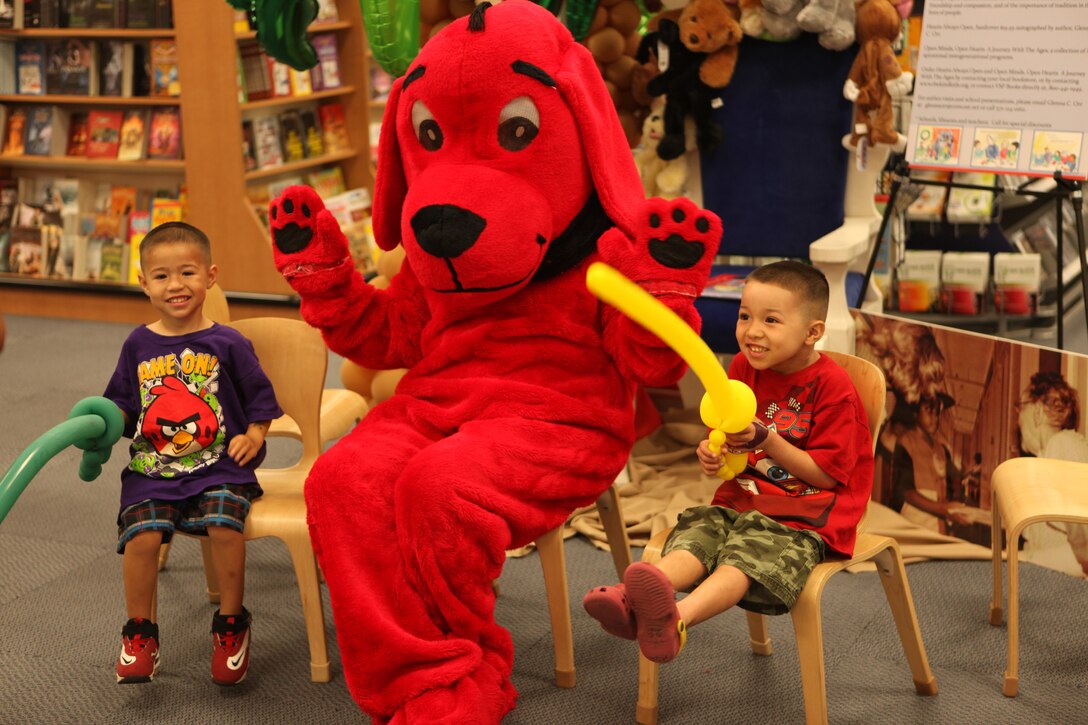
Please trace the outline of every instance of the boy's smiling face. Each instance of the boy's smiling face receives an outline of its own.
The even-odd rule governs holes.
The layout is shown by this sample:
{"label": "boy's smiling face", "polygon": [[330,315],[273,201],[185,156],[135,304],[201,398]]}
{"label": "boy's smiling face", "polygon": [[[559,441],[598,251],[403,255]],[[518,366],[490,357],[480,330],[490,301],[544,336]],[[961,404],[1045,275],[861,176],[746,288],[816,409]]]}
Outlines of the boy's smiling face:
{"label": "boy's smiling face", "polygon": [[823,320],[813,318],[807,305],[803,305],[795,292],[776,285],[750,280],[744,285],[736,330],[736,338],[741,350],[753,368],[759,370],[770,369],[781,374],[792,374],[815,362],[819,357],[814,345],[823,336],[825,324]]}
{"label": "boy's smiling face", "polygon": [[215,265],[209,265],[206,256],[198,244],[184,241],[159,243],[142,253],[139,280],[153,307],[160,312],[161,325],[173,334],[181,334],[201,329],[203,322],[203,305],[208,289],[216,281],[217,271]]}

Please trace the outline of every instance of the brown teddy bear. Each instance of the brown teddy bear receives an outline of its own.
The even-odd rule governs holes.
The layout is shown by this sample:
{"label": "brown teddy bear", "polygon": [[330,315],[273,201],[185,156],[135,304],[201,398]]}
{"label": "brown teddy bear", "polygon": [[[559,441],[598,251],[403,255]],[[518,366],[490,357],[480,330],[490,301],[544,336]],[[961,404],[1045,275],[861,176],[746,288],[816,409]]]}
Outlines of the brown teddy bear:
{"label": "brown teddy bear", "polygon": [[910,93],[914,76],[901,68],[892,47],[900,32],[901,18],[895,6],[888,0],[860,0],[857,4],[856,34],[860,47],[844,86],[844,96],[855,103],[853,130],[843,141],[850,148],[856,148],[860,139],[864,138],[869,144],[887,144],[900,153],[905,148],[906,138],[895,130],[893,117],[892,100]]}
{"label": "brown teddy bear", "polygon": [[666,95],[664,114],[665,134],[658,145],[658,154],[662,159],[669,160],[679,157],[686,149],[684,134],[684,119],[690,117],[695,123],[698,149],[705,152],[713,150],[721,143],[721,130],[713,116],[713,107],[719,101],[717,92],[731,81],[738,57],[738,45],[744,34],[735,16],[736,10],[721,0],[691,0],[684,8],[676,22],[662,19],[657,30],[644,36],[636,56],[639,62],[645,64],[653,52],[661,73],[649,81],[646,91],[652,97]]}

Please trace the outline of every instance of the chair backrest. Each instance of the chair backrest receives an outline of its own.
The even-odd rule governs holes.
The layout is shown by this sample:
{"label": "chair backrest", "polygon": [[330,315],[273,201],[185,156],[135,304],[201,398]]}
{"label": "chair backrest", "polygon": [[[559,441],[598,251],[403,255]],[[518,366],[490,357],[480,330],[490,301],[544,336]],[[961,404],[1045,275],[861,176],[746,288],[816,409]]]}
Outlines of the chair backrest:
{"label": "chair backrest", "polygon": [[252,342],[262,368],[271,381],[280,407],[298,424],[304,453],[297,467],[309,467],[321,452],[320,409],[327,368],[327,349],[319,331],[302,321],[276,317],[236,319],[228,324]]}
{"label": "chair backrest", "polygon": [[204,314],[208,319],[221,324],[226,324],[230,322],[230,315],[228,303],[224,291],[216,282],[208,289],[204,304]]}
{"label": "chair backrest", "polygon": [[881,369],[876,365],[862,358],[844,353],[824,350],[823,354],[830,358],[846,370],[857,391],[868,417],[869,427],[875,450],[875,443],[886,413],[886,400],[887,392],[885,378]]}

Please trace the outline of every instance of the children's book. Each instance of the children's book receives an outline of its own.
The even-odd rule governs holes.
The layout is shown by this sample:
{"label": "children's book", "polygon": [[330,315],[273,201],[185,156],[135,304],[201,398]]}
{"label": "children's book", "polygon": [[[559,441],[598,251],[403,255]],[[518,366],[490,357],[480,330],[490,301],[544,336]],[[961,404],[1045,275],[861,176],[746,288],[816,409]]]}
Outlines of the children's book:
{"label": "children's book", "polygon": [[261,100],[272,96],[272,83],[270,69],[265,55],[259,45],[255,41],[239,42],[238,56],[241,66],[246,98],[250,101]]}
{"label": "children's book", "polygon": [[16,74],[15,93],[25,95],[45,95],[45,70],[46,48],[43,40],[17,40],[15,44],[16,64]]}
{"label": "children's book", "polygon": [[242,151],[245,171],[253,171],[258,168],[258,164],[256,155],[253,122],[247,119],[242,122]]}
{"label": "children's book", "polygon": [[313,92],[310,69],[299,71],[292,68],[288,67],[288,71],[290,80],[291,94],[295,96],[302,96],[311,95]]}
{"label": "children's book", "polygon": [[76,111],[71,114],[69,122],[68,136],[64,155],[76,157],[86,157],[89,132],[89,113],[81,111]]}
{"label": "children's book", "polygon": [[0,94],[14,94],[16,91],[16,64],[15,43],[11,42],[0,43]]}
{"label": "children's book", "polygon": [[[919,196],[907,207],[906,218],[911,221],[940,221],[943,212],[948,194],[948,188],[943,186],[930,184],[919,184],[920,190]],[[950,179],[951,174],[947,171],[921,169],[911,171],[912,178],[920,180],[945,181]]]}
{"label": "children's book", "polygon": [[318,10],[314,23],[328,22],[334,22],[339,20],[339,15],[336,0],[317,0]]}
{"label": "children's book", "polygon": [[306,176],[306,184],[314,189],[323,200],[331,198],[344,193],[346,188],[342,170],[338,165],[313,171]]}
{"label": "children's book", "polygon": [[86,157],[91,158],[104,158],[115,159],[120,145],[121,126],[123,119],[123,114],[120,110],[108,109],[94,109],[88,112],[88,136]]}
{"label": "children's book", "polygon": [[135,65],[135,46],[132,42],[113,39],[103,39],[96,44],[98,77],[98,94],[103,96],[132,97]]}
{"label": "children's book", "polygon": [[2,152],[5,155],[22,155],[25,151],[26,128],[28,116],[26,108],[19,106],[14,106],[9,114],[6,123]]}
{"label": "children's book", "polygon": [[11,273],[29,276],[42,276],[42,253],[41,230],[40,226],[21,226],[12,226],[9,248],[8,268]]}
{"label": "children's book", "polygon": [[387,100],[392,86],[393,79],[381,66],[376,63],[372,63],[369,68],[369,92],[371,100],[383,102]]}
{"label": "children's book", "polygon": [[[979,189],[953,188],[949,190],[946,211],[946,217],[948,222],[969,222],[984,223],[990,221],[993,216],[995,195],[993,191],[986,191]],[[993,187],[996,175],[992,173],[970,172],[957,172],[952,175],[952,181],[971,185]]]}
{"label": "children's book", "polygon": [[259,168],[267,168],[282,165],[283,158],[278,117],[270,115],[257,117],[253,121],[255,142],[255,152]]}
{"label": "children's book", "polygon": [[290,67],[268,56],[265,56],[272,88],[272,96],[277,97],[286,97],[292,95],[292,89],[290,71]]}
{"label": "children's book", "polygon": [[311,70],[311,83],[314,90],[322,90],[340,87],[341,83],[339,72],[339,61],[337,43],[335,35],[331,33],[321,33],[310,36],[310,41],[315,51],[317,58],[317,63]]}
{"label": "children's book", "polygon": [[111,29],[124,27],[122,16],[125,0],[92,0],[89,15],[89,28],[107,28]]}
{"label": "children's book", "polygon": [[281,112],[278,117],[280,130],[280,135],[284,161],[288,163],[304,159],[306,155],[304,140],[304,129],[299,112],[294,109],[288,109]]}
{"label": "children's book", "polygon": [[53,147],[53,120],[54,106],[33,106],[28,109],[28,118],[24,154],[34,156],[49,156]]}
{"label": "children's book", "polygon": [[0,272],[8,272],[11,231],[15,218],[18,199],[18,185],[15,179],[0,179]]}
{"label": "children's book", "polygon": [[107,241],[103,240],[100,251],[100,270],[99,281],[127,282],[129,261],[128,256],[129,249],[127,240],[123,243],[115,239]]}
{"label": "children's book", "polygon": [[180,96],[181,90],[178,73],[177,46],[176,41],[169,39],[151,39],[149,43],[149,49],[151,65],[151,78],[152,84],[151,95],[160,96]]}
{"label": "children's book", "polygon": [[151,228],[151,218],[150,211],[133,211],[129,216],[129,235],[128,239],[129,253],[128,284],[139,284],[140,260],[139,245]]}
{"label": "children's book", "polygon": [[336,153],[350,150],[350,144],[348,135],[344,108],[338,101],[319,105],[318,110],[325,153]]}
{"label": "children's book", "polygon": [[148,130],[148,114],[146,109],[129,109],[124,112],[121,129],[120,144],[117,156],[118,160],[131,161],[140,160],[146,157]]}
{"label": "children's book", "polygon": [[180,159],[182,154],[181,133],[181,122],[179,110],[175,107],[160,107],[153,110],[150,117],[148,135],[147,159]]}
{"label": "children's book", "polygon": [[165,223],[173,221],[184,221],[184,204],[180,198],[158,197],[152,200],[150,215],[151,230]]}
{"label": "children's book", "polygon": [[[109,204],[107,212],[109,216],[119,219],[125,219],[136,209],[137,199],[137,189],[133,186],[112,186],[110,190]],[[127,231],[122,224],[116,236],[123,237],[127,236]]]}
{"label": "children's book", "polygon": [[125,11],[125,27],[132,29],[148,29],[158,27],[156,24],[156,5],[155,0],[126,0]]}
{"label": "children's book", "polygon": [[95,0],[62,0],[64,3],[64,13],[67,17],[67,27],[72,28],[90,28],[90,23],[92,6]]}
{"label": "children's book", "polygon": [[305,152],[307,157],[315,157],[323,155],[325,152],[324,142],[322,136],[321,129],[316,110],[312,108],[301,108],[299,112],[303,128],[303,138],[305,146]]}
{"label": "children's book", "polygon": [[49,40],[46,45],[45,91],[51,95],[97,95],[99,91],[99,82],[95,51],[93,42],[78,38]]}

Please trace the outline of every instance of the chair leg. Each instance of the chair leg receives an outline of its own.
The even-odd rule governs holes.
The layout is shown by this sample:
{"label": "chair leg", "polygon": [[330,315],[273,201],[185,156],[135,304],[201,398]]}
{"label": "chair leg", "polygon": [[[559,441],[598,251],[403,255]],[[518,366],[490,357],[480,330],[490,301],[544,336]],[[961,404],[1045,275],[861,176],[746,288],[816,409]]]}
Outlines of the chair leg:
{"label": "chair leg", "polygon": [[813,582],[811,578],[791,611],[796,638],[805,708],[806,725],[827,725],[826,680],[825,675],[820,600],[824,582]]}
{"label": "chair leg", "polygon": [[168,542],[160,545],[158,564],[158,571],[163,571],[166,567],[170,549],[170,543]]}
{"label": "chair leg", "polygon": [[766,616],[752,612],[746,610],[746,616],[750,638],[750,643],[753,653],[762,656],[770,656],[773,652],[773,647],[769,633],[768,625]]}
{"label": "chair leg", "polygon": [[217,575],[211,549],[211,540],[207,537],[203,535],[200,539],[201,550],[206,581],[206,591],[210,603],[217,604],[220,602],[220,594]]}
{"label": "chair leg", "polygon": [[657,725],[659,712],[659,673],[660,665],[646,658],[639,653],[639,687],[636,714],[636,721],[641,725]]}
{"label": "chair leg", "polygon": [[990,608],[990,624],[999,627],[1002,623],[1002,550],[1001,544],[1002,522],[1001,513],[999,509],[1000,503],[998,498],[995,494],[992,498],[992,514],[991,537],[993,576],[993,593]]}
{"label": "chair leg", "polygon": [[1008,596],[1008,612],[1007,623],[1008,645],[1008,660],[1004,678],[1003,692],[1008,697],[1015,697],[1018,693],[1018,656],[1019,620],[1018,548],[1022,527],[1009,530],[1007,536]]}
{"label": "chair leg", "polygon": [[627,535],[625,522],[623,517],[617,488],[614,483],[599,498],[597,502],[598,513],[606,533],[614,564],[619,579],[622,580],[626,568],[632,563],[632,558],[629,539]]}
{"label": "chair leg", "polygon": [[289,552],[294,566],[308,638],[311,663],[311,681],[316,682],[328,682],[331,678],[325,631],[325,624],[321,598],[317,564],[304,518],[291,536],[281,538]]}
{"label": "chair leg", "polygon": [[575,674],[572,627],[562,534],[563,527],[561,526],[536,539],[536,545],[540,556],[551,622],[555,664],[555,682],[558,687],[569,688],[575,685]]}
{"label": "chair leg", "polygon": [[911,671],[917,693],[921,695],[936,695],[938,690],[935,678],[930,668],[921,635],[905,569],[898,546],[894,541],[875,557],[879,574]]}

